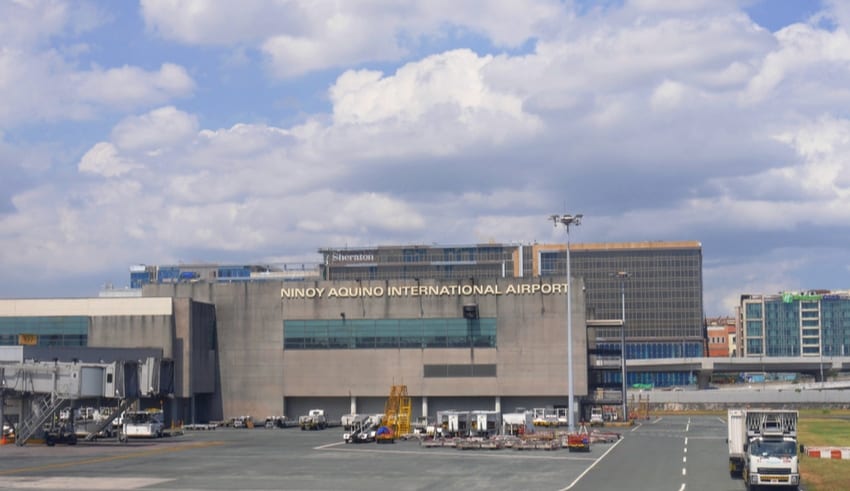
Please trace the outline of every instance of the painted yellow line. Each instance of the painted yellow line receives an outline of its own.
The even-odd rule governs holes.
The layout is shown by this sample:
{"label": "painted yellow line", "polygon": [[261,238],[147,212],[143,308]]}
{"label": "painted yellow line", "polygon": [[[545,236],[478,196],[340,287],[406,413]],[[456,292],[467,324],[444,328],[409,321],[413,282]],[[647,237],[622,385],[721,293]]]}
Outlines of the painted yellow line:
{"label": "painted yellow line", "polygon": [[223,441],[211,441],[182,445],[178,445],[138,452],[79,460],[13,469],[9,469],[0,471],[0,475],[5,475],[34,472],[76,466],[102,463],[106,462],[136,458],[194,449],[211,447],[224,445]]}

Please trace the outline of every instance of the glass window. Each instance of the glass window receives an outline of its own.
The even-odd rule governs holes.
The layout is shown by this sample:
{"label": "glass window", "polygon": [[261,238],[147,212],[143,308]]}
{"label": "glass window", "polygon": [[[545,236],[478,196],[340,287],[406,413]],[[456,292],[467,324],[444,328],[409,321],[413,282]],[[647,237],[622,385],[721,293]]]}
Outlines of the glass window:
{"label": "glass window", "polygon": [[750,337],[762,337],[762,321],[747,321],[747,330],[746,335]]}
{"label": "glass window", "polygon": [[410,319],[306,320],[292,320],[284,321],[284,349],[336,349],[405,348],[416,348],[431,347],[436,348],[459,347],[496,347],[497,331],[497,323],[495,318],[482,318],[471,320],[459,318],[442,318],[420,319]]}
{"label": "glass window", "polygon": [[376,347],[383,348],[394,348],[398,347],[398,336],[399,334],[398,321],[393,319],[387,320],[375,320],[375,329]]}

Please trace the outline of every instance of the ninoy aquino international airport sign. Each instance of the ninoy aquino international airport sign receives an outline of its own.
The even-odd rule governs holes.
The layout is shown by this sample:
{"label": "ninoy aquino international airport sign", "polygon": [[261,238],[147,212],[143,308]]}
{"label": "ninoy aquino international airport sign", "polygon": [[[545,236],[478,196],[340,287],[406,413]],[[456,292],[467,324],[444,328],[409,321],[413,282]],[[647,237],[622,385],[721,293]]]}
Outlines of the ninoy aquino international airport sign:
{"label": "ninoy aquino international airport sign", "polygon": [[409,285],[400,286],[312,287],[287,287],[281,288],[281,299],[294,299],[384,297],[424,297],[488,295],[498,296],[505,295],[543,295],[566,294],[568,290],[568,283],[547,283],[543,282],[530,284],[509,284],[505,286],[496,284],[454,285]]}

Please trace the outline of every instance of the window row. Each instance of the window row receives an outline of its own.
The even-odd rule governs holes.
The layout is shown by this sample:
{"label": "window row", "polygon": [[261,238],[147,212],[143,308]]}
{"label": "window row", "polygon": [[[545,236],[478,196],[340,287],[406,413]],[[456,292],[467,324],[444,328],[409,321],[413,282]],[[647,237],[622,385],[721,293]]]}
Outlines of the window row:
{"label": "window row", "polygon": [[423,378],[441,378],[464,377],[497,377],[496,364],[429,364],[424,366]]}
{"label": "window row", "polygon": [[[36,346],[53,346],[76,347],[83,347],[87,346],[87,334],[57,334],[37,335],[27,334],[27,336],[35,336],[34,342]],[[20,344],[19,334],[0,334],[0,346],[12,346]]]}
{"label": "window row", "polygon": [[69,316],[67,317],[0,317],[0,335],[8,335],[27,334],[40,335],[63,334],[84,335],[88,335],[89,318],[84,316]]}
{"label": "window row", "polygon": [[354,320],[292,320],[284,321],[284,349],[363,349],[386,348],[427,348],[496,347],[496,319],[492,318],[466,319],[448,318],[428,319]]}
{"label": "window row", "polygon": [[[626,342],[626,359],[658,359],[669,358],[700,357],[704,356],[702,343],[698,342],[679,342],[657,343],[630,343]],[[597,349],[610,350],[619,350],[621,346],[617,343],[597,343]]]}

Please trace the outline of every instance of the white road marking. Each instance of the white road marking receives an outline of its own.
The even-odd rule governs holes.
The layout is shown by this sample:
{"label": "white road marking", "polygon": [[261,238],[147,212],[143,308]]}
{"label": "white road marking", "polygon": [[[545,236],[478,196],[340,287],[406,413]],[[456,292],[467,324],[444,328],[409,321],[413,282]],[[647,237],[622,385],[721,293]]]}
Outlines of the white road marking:
{"label": "white road marking", "polygon": [[679,491],[685,491],[685,487],[686,487],[685,483],[682,483],[681,487],[680,487]]}
{"label": "white road marking", "polygon": [[685,457],[687,456],[683,457],[683,463],[686,463],[687,461],[687,457]]}
{"label": "white road marking", "polygon": [[568,486],[558,491],[567,491],[571,489],[592,469],[604,458],[617,446],[625,439],[620,439],[615,443],[606,451],[592,464],[583,472]]}
{"label": "white road marking", "polygon": [[[453,448],[447,447],[443,449],[436,448],[420,450],[412,450],[376,449],[370,444],[347,444],[343,443],[333,443],[315,447],[314,450],[359,453],[420,455],[427,456],[445,456],[450,455],[457,458],[517,459],[540,460],[577,461],[592,461],[597,460],[591,457],[558,456],[548,452],[544,454],[529,451],[520,456],[515,452],[460,452]],[[340,445],[346,445],[341,448],[333,448]]]}
{"label": "white road marking", "polygon": [[683,468],[682,471],[682,475],[685,476],[686,474],[686,468]]}
{"label": "white road marking", "polygon": [[3,489],[52,489],[75,490],[105,490],[122,489],[131,490],[159,484],[175,480],[169,479],[138,477],[137,478],[129,477],[48,477],[40,478],[39,477],[3,477]]}

